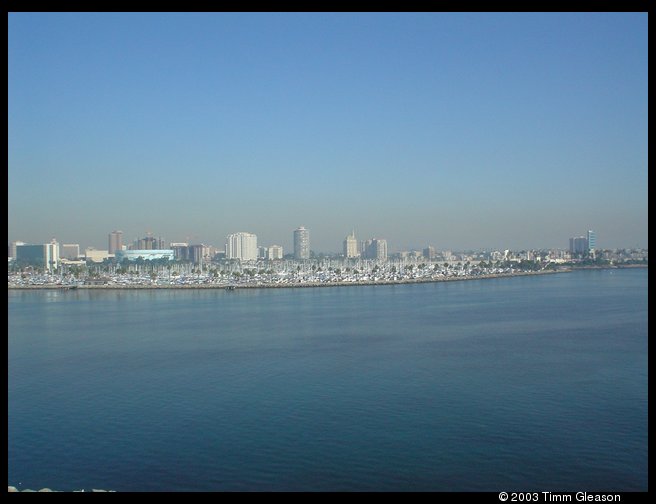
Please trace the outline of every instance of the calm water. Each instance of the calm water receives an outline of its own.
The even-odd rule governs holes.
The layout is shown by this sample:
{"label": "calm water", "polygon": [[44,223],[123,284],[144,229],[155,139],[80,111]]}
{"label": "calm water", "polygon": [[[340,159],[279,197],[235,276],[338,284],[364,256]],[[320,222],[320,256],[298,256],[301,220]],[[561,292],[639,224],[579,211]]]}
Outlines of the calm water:
{"label": "calm water", "polygon": [[647,490],[647,269],[584,271],[546,276],[413,285],[231,291],[8,291],[8,483],[26,488],[201,491],[222,490],[256,490],[559,491]]}

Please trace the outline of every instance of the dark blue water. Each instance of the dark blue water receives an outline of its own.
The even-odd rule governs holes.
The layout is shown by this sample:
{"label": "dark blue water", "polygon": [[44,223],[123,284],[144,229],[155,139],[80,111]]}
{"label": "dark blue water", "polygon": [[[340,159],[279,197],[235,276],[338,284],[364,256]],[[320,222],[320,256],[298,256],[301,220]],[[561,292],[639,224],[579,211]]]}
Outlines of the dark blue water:
{"label": "dark blue water", "polygon": [[8,483],[24,488],[201,491],[225,490],[576,491],[647,491],[647,269],[586,271],[542,276],[412,285],[303,289],[111,291],[9,291],[8,376]]}

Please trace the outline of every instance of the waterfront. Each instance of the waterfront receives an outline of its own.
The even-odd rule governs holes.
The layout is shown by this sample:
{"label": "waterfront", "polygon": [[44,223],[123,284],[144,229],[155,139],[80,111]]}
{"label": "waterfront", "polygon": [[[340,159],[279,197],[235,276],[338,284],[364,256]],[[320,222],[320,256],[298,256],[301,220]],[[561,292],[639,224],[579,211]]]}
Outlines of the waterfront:
{"label": "waterfront", "polygon": [[220,290],[9,290],[9,482],[31,488],[108,488],[118,490],[555,490],[647,490],[647,269],[575,271],[567,274],[451,282],[324,289],[240,290],[231,293]]}
{"label": "waterfront", "polygon": [[[51,287],[161,288],[293,287],[395,284],[509,276],[518,274],[555,272],[557,268],[546,269],[546,265],[540,266],[530,265],[538,269],[523,269],[517,264],[494,265],[482,263],[458,262],[453,264],[412,261],[326,260],[322,261],[275,261],[250,264],[241,262],[200,266],[181,263],[164,265],[158,264],[133,264],[124,268],[115,264],[95,267],[91,273],[87,271],[82,275],[72,275],[62,269],[57,273],[34,271],[9,271],[8,276],[8,288]],[[570,268],[560,267],[565,271]]]}

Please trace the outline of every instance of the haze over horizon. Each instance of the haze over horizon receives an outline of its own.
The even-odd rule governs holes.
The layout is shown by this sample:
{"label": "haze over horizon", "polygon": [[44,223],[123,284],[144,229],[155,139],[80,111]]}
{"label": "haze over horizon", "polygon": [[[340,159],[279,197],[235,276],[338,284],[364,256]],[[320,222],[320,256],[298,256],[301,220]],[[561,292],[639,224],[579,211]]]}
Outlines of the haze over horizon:
{"label": "haze over horizon", "polygon": [[59,242],[107,248],[107,233],[120,228],[127,243],[150,232],[169,241],[188,241],[222,247],[228,234],[244,230],[258,235],[258,245],[280,244],[290,253],[293,230],[302,225],[310,230],[312,251],[339,252],[344,237],[354,228],[358,239],[386,238],[391,252],[430,246],[451,250],[567,248],[569,238],[595,230],[598,248],[648,247],[648,14],[638,13],[8,13],[8,240],[43,244],[55,236]]}

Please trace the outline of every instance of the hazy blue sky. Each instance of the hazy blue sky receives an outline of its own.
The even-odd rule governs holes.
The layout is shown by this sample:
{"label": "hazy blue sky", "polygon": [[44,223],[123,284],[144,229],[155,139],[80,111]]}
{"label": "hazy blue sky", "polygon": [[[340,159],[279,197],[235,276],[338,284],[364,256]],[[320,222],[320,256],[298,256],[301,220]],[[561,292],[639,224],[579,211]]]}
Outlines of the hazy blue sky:
{"label": "hazy blue sky", "polygon": [[107,248],[107,233],[120,228],[128,241],[150,231],[167,239],[223,246],[227,234],[243,230],[258,234],[258,245],[280,244],[290,252],[293,229],[302,224],[310,230],[312,250],[335,252],[353,227],[358,238],[386,237],[391,251],[435,245],[438,249],[568,247],[568,238],[596,230],[598,248],[648,246],[648,13],[482,13],[244,14],[232,13],[124,14],[10,13],[8,17],[8,239],[41,244],[51,239]]}

